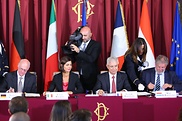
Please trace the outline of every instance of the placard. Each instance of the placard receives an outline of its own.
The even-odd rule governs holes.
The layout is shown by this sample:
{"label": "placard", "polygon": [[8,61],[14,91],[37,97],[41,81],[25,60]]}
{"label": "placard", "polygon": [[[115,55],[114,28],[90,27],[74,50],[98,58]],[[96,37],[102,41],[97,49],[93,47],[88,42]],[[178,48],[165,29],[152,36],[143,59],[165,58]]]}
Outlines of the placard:
{"label": "placard", "polygon": [[126,92],[122,92],[122,99],[138,99],[137,91],[128,91]]}
{"label": "placard", "polygon": [[11,100],[13,97],[22,96],[22,93],[20,92],[17,92],[13,93],[0,93],[0,100]]}
{"label": "placard", "polygon": [[40,97],[40,94],[36,93],[25,93],[25,97]]}
{"label": "placard", "polygon": [[177,94],[175,90],[170,90],[172,91],[156,91],[155,93],[155,97],[158,98],[176,98],[177,96]]}
{"label": "placard", "polygon": [[98,97],[100,95],[96,94],[86,94],[85,97]]}
{"label": "placard", "polygon": [[46,92],[46,100],[68,100],[69,95],[68,92]]}

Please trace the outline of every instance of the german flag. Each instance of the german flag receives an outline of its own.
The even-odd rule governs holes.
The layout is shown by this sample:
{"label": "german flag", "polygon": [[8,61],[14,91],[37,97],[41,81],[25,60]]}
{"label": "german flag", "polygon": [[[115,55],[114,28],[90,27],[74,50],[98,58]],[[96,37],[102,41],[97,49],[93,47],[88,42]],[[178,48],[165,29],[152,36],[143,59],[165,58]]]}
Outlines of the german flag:
{"label": "german flag", "polygon": [[14,15],[13,30],[13,39],[11,45],[11,51],[10,66],[10,71],[14,71],[17,70],[17,66],[20,60],[21,59],[25,58],[24,46],[24,42],[22,32],[22,27],[21,23],[20,14],[19,8],[18,1],[16,0],[15,7]]}

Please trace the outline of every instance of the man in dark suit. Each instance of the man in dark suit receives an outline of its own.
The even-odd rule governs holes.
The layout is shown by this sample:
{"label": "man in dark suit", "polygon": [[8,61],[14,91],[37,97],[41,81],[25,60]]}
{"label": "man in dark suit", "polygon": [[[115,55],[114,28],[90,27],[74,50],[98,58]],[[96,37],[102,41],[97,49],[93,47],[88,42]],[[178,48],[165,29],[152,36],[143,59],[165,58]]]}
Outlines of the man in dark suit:
{"label": "man in dark suit", "polygon": [[4,87],[7,92],[22,92],[33,93],[37,92],[36,81],[36,75],[32,74],[26,71],[28,71],[30,67],[30,62],[26,59],[21,59],[18,65],[18,70],[16,71],[11,72],[6,74],[5,80]]}
{"label": "man in dark suit", "polygon": [[7,59],[6,51],[2,42],[0,40],[0,76],[3,77],[4,77],[5,74],[9,72],[8,57]]}
{"label": "man in dark suit", "polygon": [[[111,93],[115,93],[116,91],[120,91],[131,90],[131,87],[128,81],[127,75],[123,72],[119,72],[118,70],[118,66],[119,62],[117,58],[113,57],[109,57],[107,60],[107,66],[106,64],[108,71],[108,72],[103,73],[97,76],[97,82],[94,88],[94,93],[99,93],[97,94],[102,95],[105,93],[103,92]],[[116,89],[113,89],[114,88]]]}
{"label": "man in dark suit", "polygon": [[0,91],[3,91],[2,87],[4,80],[5,74],[9,72],[8,57],[7,59],[6,51],[2,42],[0,40]]}
{"label": "man in dark suit", "polygon": [[156,59],[155,64],[155,68],[151,68],[143,71],[142,74],[141,79],[141,83],[143,83],[148,91],[152,91],[165,90],[173,90],[173,89],[177,91],[177,92],[182,90],[182,82],[177,76],[175,72],[171,71],[167,71],[166,68],[168,64],[168,59],[167,57],[163,55],[159,55]]}
{"label": "man in dark suit", "polygon": [[101,52],[101,47],[100,43],[97,42],[91,39],[92,35],[90,28],[88,26],[84,26],[80,31],[83,37],[82,38],[82,43],[78,48],[76,45],[72,44],[70,45],[73,52],[74,50],[75,52],[75,53],[71,55],[73,61],[76,61],[77,69],[79,72],[80,76],[80,80],[85,91],[88,90],[92,90],[95,84],[97,79],[97,75],[99,74],[97,62],[100,54]]}

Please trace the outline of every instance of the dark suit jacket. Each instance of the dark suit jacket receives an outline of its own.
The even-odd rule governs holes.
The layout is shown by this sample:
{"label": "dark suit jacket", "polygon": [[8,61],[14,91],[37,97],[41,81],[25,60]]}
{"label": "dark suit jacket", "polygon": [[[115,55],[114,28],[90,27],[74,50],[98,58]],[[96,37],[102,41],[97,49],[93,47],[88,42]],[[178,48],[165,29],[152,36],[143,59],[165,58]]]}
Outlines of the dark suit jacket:
{"label": "dark suit jacket", "polygon": [[[79,79],[78,75],[72,72],[71,72],[69,76],[69,78],[68,89],[66,90],[71,91],[75,94],[79,93],[83,93],[83,88]],[[63,83],[62,77],[62,73],[58,73],[60,74],[56,74],[53,78],[53,80],[50,85],[48,91],[52,91],[50,92],[54,91],[55,88],[57,90],[55,91],[62,92],[63,90],[63,86],[62,81]]]}
{"label": "dark suit jacket", "polygon": [[[25,74],[24,86],[23,88],[23,92],[31,93],[35,93],[37,92],[37,88],[36,75],[32,74],[28,72]],[[14,72],[11,72],[7,74],[6,73],[5,82],[5,86],[6,92],[10,87],[14,88],[14,91],[17,92],[17,84],[18,80],[17,71],[12,71]]]}
{"label": "dark suit jacket", "polygon": [[0,53],[0,79],[1,77],[5,72],[9,72],[8,58],[7,57],[5,49],[2,42],[0,41],[1,50],[0,51],[2,51],[2,53]]}
{"label": "dark suit jacket", "polygon": [[[103,73],[97,76],[97,82],[93,90],[94,92],[94,93],[99,89],[101,89],[105,91],[110,92],[110,85],[109,76],[109,72],[104,72],[106,73]],[[121,72],[117,72],[116,82],[117,90],[118,91],[120,91],[124,89],[129,90],[131,90],[131,87],[128,81],[127,75],[125,73]]]}
{"label": "dark suit jacket", "polygon": [[100,43],[93,40],[90,40],[90,41],[86,48],[84,52],[82,51],[81,51],[77,54],[74,55],[74,59],[72,60],[76,61],[77,65],[77,69],[80,73],[81,68],[82,70],[82,75],[86,78],[90,78],[88,77],[93,75],[93,74],[97,75],[98,71],[99,73],[97,63],[99,56],[101,52],[101,47]]}
{"label": "dark suit jacket", "polygon": [[[137,86],[135,85],[137,85],[141,82],[139,81],[140,79],[140,71],[138,71],[138,67],[142,65],[143,64],[139,61],[138,60],[138,64],[133,61],[131,54],[130,54],[126,56],[121,70],[126,72],[126,73],[128,77],[129,82],[132,87],[133,90],[137,90]],[[135,79],[137,79],[138,77],[138,81],[135,82],[135,84],[133,83]]]}
{"label": "dark suit jacket", "polygon": [[[176,73],[172,71],[167,71],[167,69],[164,73],[164,83],[172,84],[175,90],[178,92],[182,90],[182,81],[177,77]],[[142,72],[141,83],[143,83],[145,86],[147,90],[147,87],[150,82],[155,85],[155,68],[149,68],[151,69],[147,69]]]}

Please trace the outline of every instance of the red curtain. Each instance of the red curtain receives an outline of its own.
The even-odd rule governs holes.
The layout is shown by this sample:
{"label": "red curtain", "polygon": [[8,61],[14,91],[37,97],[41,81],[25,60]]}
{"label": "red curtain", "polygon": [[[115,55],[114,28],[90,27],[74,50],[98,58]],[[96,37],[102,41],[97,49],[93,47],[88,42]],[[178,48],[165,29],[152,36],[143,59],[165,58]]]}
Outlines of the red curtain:
{"label": "red curtain", "polygon": [[[51,0],[20,0],[20,10],[23,30],[23,34],[25,45],[25,54],[26,58],[30,60],[31,64],[30,71],[34,71],[37,72],[38,90],[40,92],[44,91],[43,90],[45,67],[46,53],[48,32],[49,20],[50,16]],[[87,11],[89,15],[87,21],[92,30],[93,35],[93,39],[101,42],[102,47],[102,51],[99,60],[99,66],[100,70],[105,70],[106,59],[110,54],[112,41],[112,37],[114,25],[116,10],[118,0],[89,0],[89,6]],[[155,52],[155,56],[162,54],[170,56],[171,41],[174,15],[176,0],[148,0],[148,5],[151,23],[152,32]],[[57,25],[57,30],[58,46],[61,58],[64,55],[60,47],[69,39],[69,35],[79,26],[81,26],[81,20],[82,0],[55,0],[56,5]],[[0,0],[0,38],[3,42],[7,51],[10,60],[10,46],[12,38],[12,32],[15,2],[15,0]],[[138,35],[138,29],[140,18],[141,11],[143,0],[121,0],[123,7],[129,44],[131,45],[132,43]]]}

